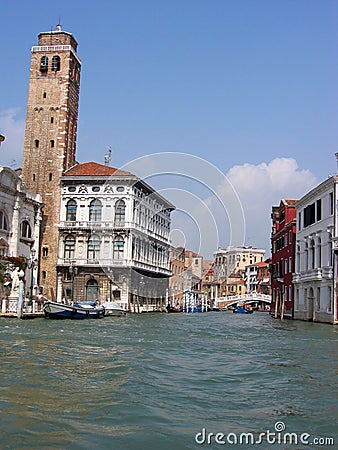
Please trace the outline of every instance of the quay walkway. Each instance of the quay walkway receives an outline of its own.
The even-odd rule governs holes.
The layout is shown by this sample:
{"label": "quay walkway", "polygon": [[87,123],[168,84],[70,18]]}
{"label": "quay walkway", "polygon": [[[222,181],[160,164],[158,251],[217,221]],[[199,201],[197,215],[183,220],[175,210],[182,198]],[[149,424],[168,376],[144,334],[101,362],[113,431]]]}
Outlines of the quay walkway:
{"label": "quay walkway", "polygon": [[[43,301],[32,300],[31,305],[28,299],[25,299],[23,303],[22,319],[31,319],[39,317],[44,317],[43,306]],[[2,299],[1,304],[0,317],[7,317],[18,318],[18,299]]]}

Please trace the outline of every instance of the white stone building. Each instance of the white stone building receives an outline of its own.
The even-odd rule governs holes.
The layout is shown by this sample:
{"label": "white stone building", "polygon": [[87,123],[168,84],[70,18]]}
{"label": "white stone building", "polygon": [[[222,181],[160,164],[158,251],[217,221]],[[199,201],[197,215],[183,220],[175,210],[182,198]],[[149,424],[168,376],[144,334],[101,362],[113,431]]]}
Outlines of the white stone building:
{"label": "white stone building", "polygon": [[251,247],[237,246],[239,247],[230,247],[226,249],[219,249],[214,256],[214,272],[216,281],[221,282],[227,279],[232,274],[240,272],[245,272],[247,266],[256,263],[264,261],[265,250]]}
{"label": "white stone building", "polygon": [[227,267],[227,251],[228,250],[219,248],[214,254],[213,271],[214,269],[214,278],[215,282],[219,284],[220,283],[226,279]]}
{"label": "white stone building", "polygon": [[61,180],[61,207],[59,233],[58,282],[57,297],[59,302],[64,298],[84,301],[93,300],[105,301],[114,300],[126,309],[135,312],[165,309],[165,300],[168,287],[168,278],[171,274],[169,262],[170,243],[169,239],[171,215],[174,206],[142,180],[130,173],[92,162],[76,165],[67,171]]}
{"label": "white stone building", "polygon": [[[35,258],[38,259],[39,253],[39,245],[42,202],[41,195],[29,193],[26,188],[20,177],[19,172],[7,167],[0,166],[0,258],[4,259],[7,257],[20,257],[27,259],[31,257],[31,251],[34,247],[35,253]],[[27,269],[25,278],[26,280],[26,288],[31,285],[32,276],[33,278],[34,294],[36,294],[37,267],[32,270]]]}
{"label": "white stone building", "polygon": [[338,176],[333,176],[323,182],[309,192],[296,203],[297,218],[295,271],[293,278],[295,296],[294,301],[294,319],[333,323],[337,323],[337,304],[336,300],[337,294],[335,286],[337,281],[337,257],[334,253],[338,251],[337,216],[337,190]]}

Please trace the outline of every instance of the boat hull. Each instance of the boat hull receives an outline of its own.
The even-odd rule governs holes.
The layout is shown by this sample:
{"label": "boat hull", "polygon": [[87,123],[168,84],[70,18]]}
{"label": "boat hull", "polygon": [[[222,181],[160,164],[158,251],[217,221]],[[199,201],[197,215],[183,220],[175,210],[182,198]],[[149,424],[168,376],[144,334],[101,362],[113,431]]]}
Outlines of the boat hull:
{"label": "boat hull", "polygon": [[94,319],[103,318],[105,314],[104,308],[100,306],[96,307],[89,307],[73,306],[55,302],[48,301],[44,307],[44,311],[45,317],[52,319],[79,319],[77,320],[86,319]]}
{"label": "boat hull", "polygon": [[107,303],[103,303],[102,307],[103,305],[105,312],[105,316],[116,316],[114,317],[124,316],[126,315],[126,311],[116,303],[114,302],[105,302]]}
{"label": "boat hull", "polygon": [[233,313],[238,314],[252,314],[253,312],[252,308],[251,310],[250,310],[240,307],[233,309]]}

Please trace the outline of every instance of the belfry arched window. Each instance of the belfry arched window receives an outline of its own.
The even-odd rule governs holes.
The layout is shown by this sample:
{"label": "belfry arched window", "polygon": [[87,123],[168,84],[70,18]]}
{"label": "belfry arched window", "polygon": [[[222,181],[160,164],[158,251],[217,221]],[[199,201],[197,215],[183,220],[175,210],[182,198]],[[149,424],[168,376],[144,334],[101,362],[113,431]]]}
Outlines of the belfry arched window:
{"label": "belfry arched window", "polygon": [[75,200],[72,199],[68,201],[66,208],[67,208],[66,215],[66,220],[69,221],[76,221],[76,218],[77,204]]}
{"label": "belfry arched window", "polygon": [[124,240],[122,236],[116,236],[115,240],[114,238],[113,249],[113,259],[116,260],[116,259],[119,260],[123,259],[124,253]]}
{"label": "belfry arched window", "polygon": [[95,199],[90,203],[89,210],[89,221],[93,222],[97,222],[101,221],[102,213],[102,204],[99,200]]}
{"label": "belfry arched window", "polygon": [[55,55],[57,56],[53,56],[52,61],[52,71],[57,72],[55,71],[60,71],[60,61],[61,61],[59,56]]}
{"label": "belfry arched window", "polygon": [[42,57],[40,61],[40,71],[43,72],[47,72],[48,70],[48,57],[46,56],[42,56]]}
{"label": "belfry arched window", "polygon": [[67,259],[74,259],[75,249],[75,237],[72,235],[67,235],[64,242],[64,258]]}
{"label": "belfry arched window", "polygon": [[116,202],[115,207],[115,225],[119,225],[123,226],[125,223],[125,202],[122,200],[120,200]]}

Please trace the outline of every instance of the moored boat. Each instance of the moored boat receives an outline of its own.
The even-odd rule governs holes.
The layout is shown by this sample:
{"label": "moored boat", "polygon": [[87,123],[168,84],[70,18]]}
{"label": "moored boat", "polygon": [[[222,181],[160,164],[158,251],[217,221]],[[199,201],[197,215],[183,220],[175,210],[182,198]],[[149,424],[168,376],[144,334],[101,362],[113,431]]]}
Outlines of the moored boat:
{"label": "moored boat", "polygon": [[105,316],[125,316],[126,314],[126,312],[118,303],[114,302],[106,302],[101,305],[104,307],[105,312]]}
{"label": "moored boat", "polygon": [[253,312],[253,310],[248,308],[245,306],[238,306],[233,309],[233,313],[238,314],[252,314]]}
{"label": "moored boat", "polygon": [[45,303],[43,310],[44,310],[45,317],[53,319],[96,319],[104,317],[105,313],[105,310],[103,306],[97,305],[93,302],[78,302],[73,305],[64,304],[57,302],[49,301]]}

